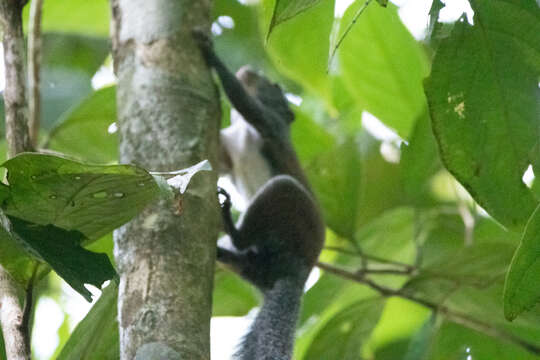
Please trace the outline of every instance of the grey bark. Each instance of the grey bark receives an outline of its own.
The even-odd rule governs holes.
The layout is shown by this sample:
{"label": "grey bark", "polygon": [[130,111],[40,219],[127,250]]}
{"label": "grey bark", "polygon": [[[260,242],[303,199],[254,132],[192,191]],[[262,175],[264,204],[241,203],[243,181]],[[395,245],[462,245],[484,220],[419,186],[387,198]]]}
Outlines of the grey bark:
{"label": "grey bark", "polygon": [[29,330],[25,323],[25,318],[23,309],[20,300],[21,290],[3,267],[0,265],[0,320],[4,340],[6,355],[8,360],[30,360],[30,341]]}
{"label": "grey bark", "polygon": [[[207,158],[215,165],[217,151],[220,111],[217,94],[212,78],[191,38],[191,29],[195,27],[210,28],[210,0],[111,0],[113,53],[116,74],[118,78],[117,99],[121,162],[137,164],[149,170],[166,171],[184,168]],[[211,313],[211,295],[215,257],[215,243],[219,222],[219,216],[216,192],[216,173],[203,171],[194,177],[186,194],[173,204],[163,201],[148,207],[142,214],[115,233],[115,256],[120,276],[119,299],[120,359],[159,358],[164,354],[170,354],[167,358],[192,359],[209,359],[209,324]]]}
{"label": "grey bark", "polygon": [[[22,10],[27,0],[0,0],[0,25],[2,26],[5,70],[5,88],[4,92],[6,137],[9,159],[20,152],[32,150],[29,138],[28,127],[28,106],[26,96],[26,76],[24,50],[25,46],[22,25]],[[7,272],[4,268],[0,266],[0,320],[5,346],[6,355],[8,360],[30,360],[30,335],[27,321],[20,296],[22,289]]]}
{"label": "grey bark", "polygon": [[21,0],[0,0],[0,20],[3,30],[3,40],[5,71],[5,85],[4,96],[6,119],[6,138],[12,140],[8,142],[8,157],[12,157],[21,152],[31,150],[28,128],[28,107],[26,95],[26,71],[24,51],[25,44],[22,27],[22,9],[26,2]]}

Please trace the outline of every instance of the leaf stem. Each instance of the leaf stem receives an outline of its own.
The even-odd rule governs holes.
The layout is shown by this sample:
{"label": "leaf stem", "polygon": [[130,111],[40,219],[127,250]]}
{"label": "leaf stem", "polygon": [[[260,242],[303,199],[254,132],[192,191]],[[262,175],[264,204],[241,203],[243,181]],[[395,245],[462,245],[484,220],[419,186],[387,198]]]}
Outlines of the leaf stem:
{"label": "leaf stem", "polygon": [[328,68],[329,70],[337,51],[343,41],[357,21],[358,19],[367,7],[370,4],[371,0],[366,0],[364,4],[358,9],[353,18],[343,33],[339,38],[330,56],[328,63]]}

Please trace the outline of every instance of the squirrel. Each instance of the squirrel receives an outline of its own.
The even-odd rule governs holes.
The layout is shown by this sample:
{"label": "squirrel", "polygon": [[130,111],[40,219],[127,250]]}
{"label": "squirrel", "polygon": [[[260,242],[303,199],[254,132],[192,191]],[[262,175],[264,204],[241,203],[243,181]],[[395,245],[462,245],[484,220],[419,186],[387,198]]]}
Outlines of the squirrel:
{"label": "squirrel", "polygon": [[230,175],[234,186],[251,201],[236,225],[232,219],[230,197],[222,188],[217,191],[225,197],[221,207],[225,233],[230,237],[233,247],[227,248],[217,245],[217,259],[235,271],[258,288],[264,296],[263,304],[239,350],[234,357],[239,360],[289,360],[292,356],[295,331],[305,283],[318,257],[324,243],[325,227],[319,207],[298,159],[290,137],[290,126],[294,119],[294,115],[281,88],[264,77],[246,67],[241,68],[235,76],[226,67],[214,52],[210,38],[202,30],[193,30],[193,37],[207,65],[215,70],[230,102],[238,113],[231,117],[231,125],[220,132],[221,150],[220,173]]}

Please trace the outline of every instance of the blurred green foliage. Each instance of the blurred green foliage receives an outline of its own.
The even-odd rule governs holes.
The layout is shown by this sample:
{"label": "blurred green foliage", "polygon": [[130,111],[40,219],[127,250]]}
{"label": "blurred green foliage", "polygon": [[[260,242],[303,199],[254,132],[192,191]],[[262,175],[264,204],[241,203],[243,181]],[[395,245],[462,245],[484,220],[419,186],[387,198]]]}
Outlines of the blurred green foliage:
{"label": "blurred green foliage", "polygon": [[[529,164],[538,170],[540,127],[540,9],[534,0],[472,0],[474,25],[462,18],[454,24],[442,24],[436,19],[444,4],[435,0],[430,13],[430,25],[424,41],[415,40],[401,22],[393,3],[384,8],[372,1],[343,39],[333,64],[327,64],[333,47],[345,32],[363,1],[355,1],[340,19],[334,16],[334,1],[301,0],[264,0],[258,5],[244,5],[237,1],[215,0],[213,12],[216,51],[233,71],[246,63],[262,71],[301,101],[293,107],[296,115],[291,137],[322,207],[327,225],[327,247],[320,259],[362,278],[357,282],[322,271],[319,280],[305,293],[295,351],[296,360],[334,360],[370,358],[378,360],[432,360],[445,359],[506,360],[538,358],[532,352],[540,353],[539,267],[537,245],[540,240],[538,214],[531,216],[538,203],[538,179],[530,190],[521,179]],[[42,137],[47,148],[90,162],[108,164],[117,162],[115,86],[93,90],[92,78],[107,61],[109,8],[106,0],[64,2],[45,1],[44,15]],[[117,359],[116,303],[112,283],[69,339],[65,326],[59,333],[64,346],[59,359]],[[236,276],[220,268],[216,273],[213,316],[243,316],[261,301],[257,292]],[[0,248],[2,261],[19,270],[20,279],[27,279],[34,262],[25,255],[23,248]],[[389,139],[361,123],[367,111],[396,133]],[[112,237],[109,230],[88,248],[112,257]],[[391,291],[390,298],[366,284],[366,279]],[[503,315],[517,319],[510,324]]]}

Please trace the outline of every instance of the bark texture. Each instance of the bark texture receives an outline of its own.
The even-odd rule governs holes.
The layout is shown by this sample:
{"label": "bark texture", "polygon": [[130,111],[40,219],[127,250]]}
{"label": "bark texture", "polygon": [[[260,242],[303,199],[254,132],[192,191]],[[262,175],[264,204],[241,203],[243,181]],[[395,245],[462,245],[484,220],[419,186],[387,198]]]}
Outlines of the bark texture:
{"label": "bark texture", "polygon": [[[116,74],[118,78],[117,99],[121,162],[137,164],[149,170],[166,171],[184,168],[206,158],[215,165],[217,150],[220,113],[217,92],[211,77],[190,35],[193,27],[210,28],[210,0],[111,0],[113,53]],[[215,172],[201,172],[194,177],[187,192],[173,204],[163,201],[148,207],[140,216],[115,232],[115,256],[120,276],[119,301],[120,350],[122,359],[142,359],[163,358],[164,354],[170,359],[209,359],[209,322],[211,314],[211,295],[215,256],[215,243],[219,222]]]}
{"label": "bark texture", "polygon": [[0,0],[0,20],[3,30],[3,40],[5,71],[5,86],[4,95],[5,106],[6,138],[13,140],[8,142],[8,157],[10,158],[21,152],[31,150],[28,128],[28,107],[26,93],[26,85],[25,44],[22,27],[22,9],[27,1],[15,0]]}
{"label": "bark texture", "polygon": [[[0,22],[3,32],[3,40],[5,71],[5,88],[4,92],[6,137],[8,152],[8,158],[14,157],[17,153],[32,150],[28,130],[28,107],[26,95],[26,74],[24,50],[25,46],[22,25],[22,10],[27,0],[0,0]],[[30,360],[30,336],[27,319],[24,312],[20,295],[22,291],[21,286],[14,281],[4,268],[0,265],[0,322],[2,329],[7,360]]]}
{"label": "bark texture", "polygon": [[8,360],[30,360],[30,338],[28,332],[28,328],[25,324],[24,313],[20,299],[20,291],[13,280],[3,267],[0,266],[0,320],[4,340],[6,355]]}

